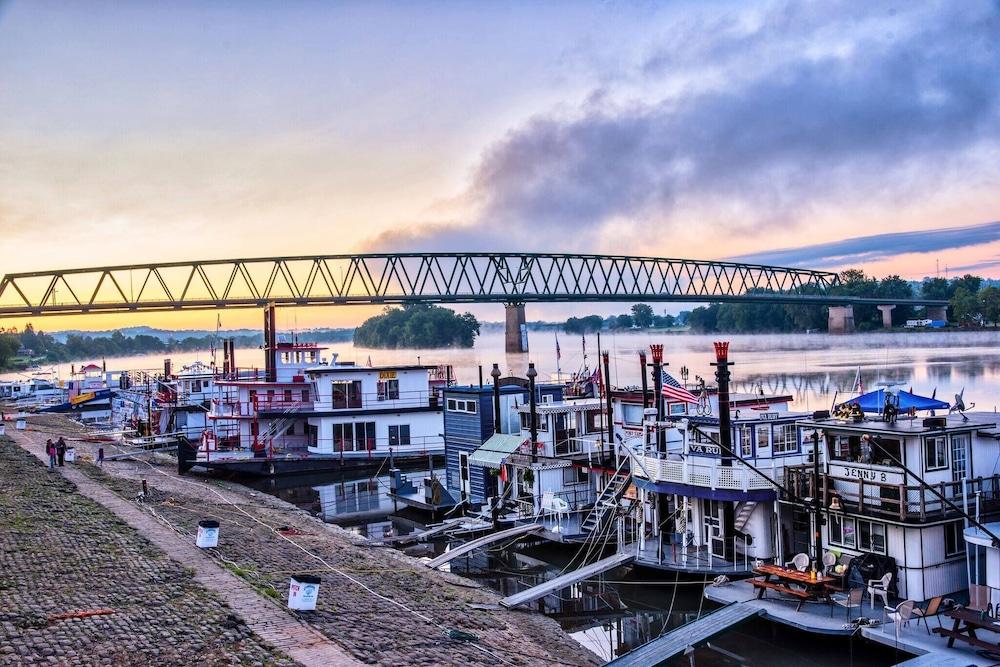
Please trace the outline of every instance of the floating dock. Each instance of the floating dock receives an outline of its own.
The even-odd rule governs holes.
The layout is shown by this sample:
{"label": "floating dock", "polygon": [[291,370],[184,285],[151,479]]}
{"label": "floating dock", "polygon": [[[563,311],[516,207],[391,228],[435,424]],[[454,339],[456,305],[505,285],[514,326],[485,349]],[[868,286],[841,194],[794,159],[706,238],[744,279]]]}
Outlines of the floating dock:
{"label": "floating dock", "polygon": [[761,614],[763,610],[743,603],[732,603],[673,630],[610,662],[607,666],[624,667],[649,667],[662,664],[688,649],[704,643],[735,626]]}
{"label": "floating dock", "polygon": [[502,599],[499,604],[504,607],[511,608],[533,601],[595,575],[620,566],[630,564],[635,558],[634,554],[622,553],[617,554],[567,573],[515,594]]}

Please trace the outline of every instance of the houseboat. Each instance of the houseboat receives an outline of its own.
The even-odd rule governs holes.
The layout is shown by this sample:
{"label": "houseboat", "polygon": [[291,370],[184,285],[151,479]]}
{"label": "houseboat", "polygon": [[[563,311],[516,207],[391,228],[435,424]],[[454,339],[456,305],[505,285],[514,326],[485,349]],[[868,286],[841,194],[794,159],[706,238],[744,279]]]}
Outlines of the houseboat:
{"label": "houseboat", "polygon": [[801,465],[806,457],[796,423],[805,414],[789,411],[790,395],[729,394],[728,358],[717,360],[719,388],[709,394],[704,391],[682,393],[677,382],[659,368],[662,351],[653,348],[654,379],[659,376],[670,389],[665,393],[661,384],[654,393],[663,397],[656,408],[642,408],[641,395],[623,392],[615,402],[615,412],[626,433],[635,434],[637,422],[644,412],[640,435],[628,439],[622,449],[631,457],[631,471],[641,511],[627,516],[624,532],[638,567],[689,574],[749,576],[755,561],[776,558],[779,528],[775,519],[779,485],[788,466]]}
{"label": "houseboat", "polygon": [[120,372],[106,370],[105,365],[87,364],[78,369],[72,368],[70,380],[66,382],[66,402],[41,408],[41,412],[69,413],[75,420],[85,424],[96,424],[111,425],[113,411],[112,396],[118,387]]}
{"label": "houseboat", "polygon": [[805,511],[800,500],[820,498],[822,547],[851,562],[848,586],[863,586],[863,580],[891,574],[889,594],[919,602],[938,596],[962,595],[974,578],[968,548],[969,535],[976,539],[975,524],[970,534],[970,518],[983,523],[1000,520],[1000,475],[995,467],[1000,456],[999,414],[991,413],[964,414],[948,410],[948,403],[885,387],[840,404],[834,414],[820,413],[797,422],[800,440],[818,444],[820,463],[818,474],[812,465],[789,467],[784,482],[790,494],[781,499],[781,549],[784,559],[800,552],[815,558],[812,540],[816,514]]}
{"label": "houseboat", "polygon": [[181,469],[195,465],[253,475],[270,475],[286,472],[313,472],[363,467],[379,467],[391,458],[403,460],[443,455],[442,418],[438,367],[422,365],[362,366],[339,360],[335,354],[328,361],[320,356],[325,348],[316,344],[278,339],[273,327],[273,309],[269,309],[265,329],[265,366],[264,370],[237,368],[231,344],[224,347],[223,373],[214,380],[215,396],[208,417],[211,427],[191,451],[182,452]]}

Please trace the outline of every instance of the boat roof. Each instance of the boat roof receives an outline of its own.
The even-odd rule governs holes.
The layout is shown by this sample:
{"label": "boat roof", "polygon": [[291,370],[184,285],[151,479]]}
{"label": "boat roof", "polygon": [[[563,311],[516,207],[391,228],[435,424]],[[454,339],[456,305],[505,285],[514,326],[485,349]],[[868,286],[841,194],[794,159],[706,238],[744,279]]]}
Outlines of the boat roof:
{"label": "boat roof", "polygon": [[[554,414],[586,410],[601,409],[604,407],[602,399],[578,399],[557,402],[553,403],[536,403],[536,409],[539,414]],[[524,413],[530,412],[530,404],[524,403],[518,407],[518,411]]]}
{"label": "boat roof", "polygon": [[924,425],[924,417],[899,416],[894,424],[877,419],[865,419],[859,422],[835,417],[799,420],[799,424],[823,429],[856,431],[862,433],[881,433],[900,436],[910,435],[931,434],[935,432],[943,432],[977,430],[980,435],[997,438],[996,430],[1000,427],[1000,413],[977,412],[964,415],[954,413],[933,418],[937,420],[943,420],[944,426]]}
{"label": "boat roof", "polygon": [[428,371],[437,368],[437,365],[387,365],[373,366],[338,363],[337,365],[322,365],[306,368],[304,372],[312,374],[372,372],[379,371],[411,371],[424,370]]}
{"label": "boat roof", "polygon": [[524,443],[528,442],[528,439],[521,435],[495,433],[470,455],[468,463],[482,467],[499,468],[501,464]]}

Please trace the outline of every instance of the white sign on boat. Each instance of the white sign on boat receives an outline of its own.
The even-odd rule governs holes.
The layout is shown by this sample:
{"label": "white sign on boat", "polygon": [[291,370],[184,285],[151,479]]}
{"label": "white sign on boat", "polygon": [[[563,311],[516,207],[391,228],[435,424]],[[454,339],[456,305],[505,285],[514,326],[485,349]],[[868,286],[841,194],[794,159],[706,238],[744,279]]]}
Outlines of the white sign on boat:
{"label": "white sign on boat", "polygon": [[884,467],[848,464],[830,462],[829,467],[829,475],[834,477],[888,485],[902,485],[904,481],[904,474],[896,469],[888,469]]}

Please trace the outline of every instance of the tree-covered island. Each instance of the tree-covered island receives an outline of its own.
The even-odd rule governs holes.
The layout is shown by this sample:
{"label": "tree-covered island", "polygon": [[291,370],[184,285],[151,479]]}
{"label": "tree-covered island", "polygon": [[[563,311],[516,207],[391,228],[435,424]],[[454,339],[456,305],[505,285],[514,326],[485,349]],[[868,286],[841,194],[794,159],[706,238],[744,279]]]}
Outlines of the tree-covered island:
{"label": "tree-covered island", "polygon": [[422,304],[411,304],[401,307],[387,307],[382,314],[368,319],[354,331],[354,345],[373,348],[437,348],[454,347],[471,348],[480,330],[479,321],[470,313],[458,314],[447,308]]}

